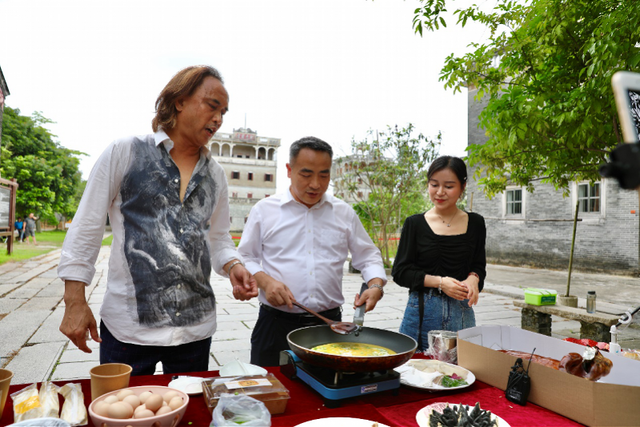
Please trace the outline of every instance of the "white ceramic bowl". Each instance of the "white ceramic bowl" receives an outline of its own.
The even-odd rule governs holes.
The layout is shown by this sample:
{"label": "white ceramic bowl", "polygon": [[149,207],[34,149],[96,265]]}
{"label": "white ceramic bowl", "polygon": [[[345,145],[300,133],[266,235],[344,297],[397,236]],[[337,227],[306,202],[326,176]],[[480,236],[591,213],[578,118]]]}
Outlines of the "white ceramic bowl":
{"label": "white ceramic bowl", "polygon": [[121,390],[110,392],[92,401],[89,407],[89,414],[95,427],[124,427],[128,426],[137,427],[174,427],[179,424],[186,411],[189,400],[189,396],[181,390],[168,387],[155,386],[140,386],[126,388],[132,391],[137,396],[146,391],[162,395],[170,391],[176,392],[182,398],[184,402],[182,406],[172,411],[165,414],[147,418],[135,419],[131,418],[127,419],[117,419],[100,416],[93,411],[94,405],[112,395],[117,395]]}

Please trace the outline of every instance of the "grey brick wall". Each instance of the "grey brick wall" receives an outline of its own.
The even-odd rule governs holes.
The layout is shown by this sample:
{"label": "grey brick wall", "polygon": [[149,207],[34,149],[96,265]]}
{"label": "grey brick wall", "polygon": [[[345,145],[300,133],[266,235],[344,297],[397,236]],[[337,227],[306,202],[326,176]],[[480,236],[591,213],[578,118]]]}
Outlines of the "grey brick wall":
{"label": "grey brick wall", "polygon": [[[520,220],[510,220],[511,216],[503,214],[503,195],[498,195],[491,200],[486,197],[473,177],[471,169],[467,192],[467,207],[484,216],[487,224],[487,257],[489,262],[501,264],[522,265],[556,269],[567,269],[569,262],[575,205],[575,195],[564,197],[561,191],[556,191],[552,185],[537,183],[532,194],[523,189],[523,214]],[[637,213],[638,207],[638,192],[620,189],[616,181],[604,180],[601,182],[602,198],[601,212],[597,214],[579,214],[581,221],[577,224],[573,268],[582,270],[612,273],[633,274],[640,273],[639,245],[640,225]],[[487,140],[484,131],[478,128],[477,117],[486,104],[474,101],[475,91],[469,89],[469,144],[482,144]]]}

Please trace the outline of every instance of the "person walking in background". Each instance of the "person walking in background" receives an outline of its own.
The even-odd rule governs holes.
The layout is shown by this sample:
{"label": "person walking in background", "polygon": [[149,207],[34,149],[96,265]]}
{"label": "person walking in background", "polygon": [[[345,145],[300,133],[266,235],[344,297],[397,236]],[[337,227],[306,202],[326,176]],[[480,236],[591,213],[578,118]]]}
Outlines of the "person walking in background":
{"label": "person walking in background", "polygon": [[[63,245],[58,274],[65,283],[65,310],[60,329],[82,352],[91,352],[86,342],[89,335],[100,344],[100,363],[126,363],[133,367],[132,375],[149,375],[155,372],[157,362],[162,364],[163,373],[208,371],[212,335],[216,329],[216,299],[210,283],[211,270],[230,278],[235,299],[246,300],[258,295],[256,281],[245,268],[229,233],[230,225],[228,189],[224,171],[205,146],[221,126],[228,107],[229,97],[218,70],[207,66],[195,66],[183,69],[170,80],[156,100],[156,114],[152,122],[153,134],[126,137],[114,141],[102,154],[90,174],[83,197]],[[95,273],[94,265],[100,248],[108,212],[113,234],[106,292],[100,310],[100,334],[93,314],[85,297],[85,288],[92,280]]]}
{"label": "person walking in background", "polygon": [[18,242],[22,242],[24,238],[24,223],[23,218],[19,217],[14,224],[16,230],[18,235]]}
{"label": "person walking in background", "polygon": [[485,251],[486,229],[482,215],[458,209],[457,203],[466,188],[467,172],[465,162],[458,157],[442,156],[433,161],[428,170],[428,193],[434,207],[423,214],[417,214],[405,219],[397,253],[392,270],[393,279],[399,285],[409,289],[409,297],[399,332],[410,336],[418,341],[418,352],[428,349],[428,332],[432,330],[443,330],[456,331],[475,326],[475,315],[472,307],[478,302],[479,292],[483,289],[486,272],[486,255]]}
{"label": "person walking in background", "polygon": [[36,222],[39,218],[34,215],[34,213],[30,213],[28,217],[26,219],[24,227],[25,229],[25,235],[28,245],[29,243],[29,238],[30,236],[33,240],[34,245],[37,245],[37,243],[35,235],[36,226]]}

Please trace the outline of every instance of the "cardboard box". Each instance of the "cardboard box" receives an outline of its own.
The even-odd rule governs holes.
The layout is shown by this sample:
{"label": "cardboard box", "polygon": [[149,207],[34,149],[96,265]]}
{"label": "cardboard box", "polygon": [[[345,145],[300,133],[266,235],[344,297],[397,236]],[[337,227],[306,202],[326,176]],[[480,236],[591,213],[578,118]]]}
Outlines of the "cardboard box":
{"label": "cardboard box", "polygon": [[[531,386],[529,401],[581,423],[591,426],[623,426],[640,425],[640,365],[638,361],[602,351],[602,354],[613,362],[613,367],[609,375],[596,382],[591,381],[532,362],[529,371]],[[458,364],[474,373],[478,380],[504,390],[506,386],[510,369],[515,363],[516,358],[496,350],[516,350],[531,353],[535,347],[535,354],[559,360],[565,355],[571,352],[582,354],[587,347],[509,326],[479,326],[458,331]],[[529,361],[525,359],[524,364],[526,370]]]}
{"label": "cardboard box", "polygon": [[525,291],[525,303],[538,306],[545,305],[555,305],[556,301],[557,291],[553,290],[536,288],[526,288]]}
{"label": "cardboard box", "polygon": [[288,391],[273,374],[269,373],[266,375],[259,375],[235,377],[215,377],[203,381],[203,395],[208,408],[211,413],[218,403],[219,398],[222,393],[244,394],[263,402],[271,414],[279,414],[285,411],[290,396]]}

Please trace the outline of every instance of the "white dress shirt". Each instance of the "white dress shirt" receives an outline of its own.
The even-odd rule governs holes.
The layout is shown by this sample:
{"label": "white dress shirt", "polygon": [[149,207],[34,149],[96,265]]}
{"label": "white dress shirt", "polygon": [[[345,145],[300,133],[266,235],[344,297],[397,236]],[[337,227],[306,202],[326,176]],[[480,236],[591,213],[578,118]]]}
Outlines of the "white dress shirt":
{"label": "white dress shirt", "polygon": [[[353,266],[361,272],[366,283],[375,278],[381,278],[386,284],[386,275],[379,250],[373,243],[353,209],[343,201],[325,193],[320,201],[310,208],[296,201],[289,190],[285,194],[272,196],[257,203],[252,209],[244,229],[238,250],[245,260],[247,269],[253,274],[263,272],[287,285],[298,302],[316,311],[323,311],[341,306],[345,301],[342,290],[343,267],[349,252],[351,252]],[[283,311],[298,313],[303,311],[295,306],[291,309],[284,305],[276,308]],[[269,305],[261,289],[258,297],[261,303]]]}
{"label": "white dress shirt", "polygon": [[60,279],[91,283],[108,213],[113,235],[106,291],[99,315],[115,338],[123,342],[142,345],[174,346],[211,337],[216,328],[215,298],[209,280],[212,269],[225,276],[223,266],[234,258],[241,259],[229,234],[230,225],[227,184],[224,171],[205,148],[201,149],[200,158],[189,181],[184,198],[180,200],[180,172],[170,155],[174,143],[161,131],[154,134],[120,139],[111,143],[98,160],[90,175],[79,207],[64,242],[58,272]]}

